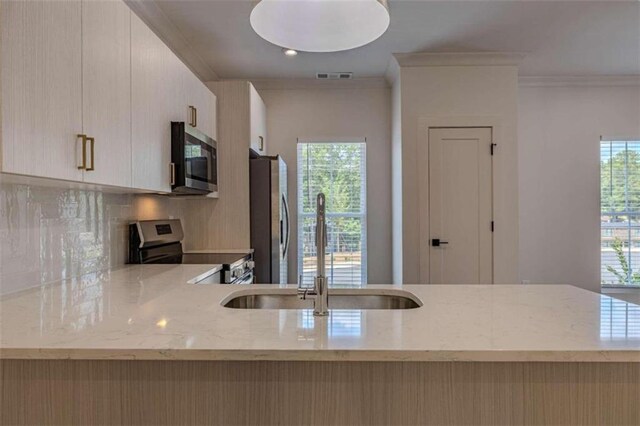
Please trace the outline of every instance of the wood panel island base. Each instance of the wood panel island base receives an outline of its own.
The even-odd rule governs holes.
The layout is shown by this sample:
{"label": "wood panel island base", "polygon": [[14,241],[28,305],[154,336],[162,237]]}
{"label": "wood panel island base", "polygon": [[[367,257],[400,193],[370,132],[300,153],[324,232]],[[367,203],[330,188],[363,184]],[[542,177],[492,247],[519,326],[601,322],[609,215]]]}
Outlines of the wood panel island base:
{"label": "wood panel island base", "polygon": [[470,362],[221,361],[6,360],[1,360],[2,390],[0,420],[1,425],[133,424],[158,425],[569,425],[640,425],[640,363]]}

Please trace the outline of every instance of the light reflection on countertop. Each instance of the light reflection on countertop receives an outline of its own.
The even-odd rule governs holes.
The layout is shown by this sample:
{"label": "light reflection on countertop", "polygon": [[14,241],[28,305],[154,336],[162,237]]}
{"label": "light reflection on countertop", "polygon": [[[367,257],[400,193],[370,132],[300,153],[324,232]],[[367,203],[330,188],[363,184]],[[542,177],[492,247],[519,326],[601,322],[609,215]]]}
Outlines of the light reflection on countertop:
{"label": "light reflection on countertop", "polygon": [[617,299],[604,296],[600,300],[600,336],[602,340],[640,340],[640,306]]}
{"label": "light reflection on countertop", "polygon": [[[322,349],[328,347],[329,339],[334,342],[338,341],[340,338],[355,340],[365,337],[365,322],[366,310],[330,310],[328,317],[314,317],[312,308],[311,309],[295,310],[297,322],[298,341],[311,341],[315,342],[314,348]],[[283,314],[280,318],[282,322],[286,322],[288,316]],[[284,329],[285,324],[281,324],[279,329]]]}
{"label": "light reflection on countertop", "polygon": [[[569,286],[476,285],[370,286],[365,287],[391,293],[401,288],[412,293],[424,303],[423,307],[406,310],[333,310],[328,317],[314,317],[311,310],[244,310],[223,308],[220,302],[234,292],[248,287],[242,286],[187,284],[193,277],[208,273],[208,265],[136,265],[48,285],[0,298],[0,358],[180,359],[301,360],[532,361],[640,361],[640,306]],[[256,286],[258,288],[295,290],[295,286]]]}
{"label": "light reflection on countertop", "polygon": [[331,310],[326,321],[322,318],[314,317],[313,310],[306,309],[296,311],[298,316],[298,328],[305,330],[312,330],[316,328],[316,320],[325,322],[327,325],[327,334],[332,337],[363,337],[363,317],[367,311],[361,310]]}

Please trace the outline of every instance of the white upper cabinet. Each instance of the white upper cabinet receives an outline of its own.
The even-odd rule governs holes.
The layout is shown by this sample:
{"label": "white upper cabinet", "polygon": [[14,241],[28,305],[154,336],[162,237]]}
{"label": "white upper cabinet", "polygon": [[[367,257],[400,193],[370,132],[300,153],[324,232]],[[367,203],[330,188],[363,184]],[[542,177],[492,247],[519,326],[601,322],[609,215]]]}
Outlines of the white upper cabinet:
{"label": "white upper cabinet", "polygon": [[250,140],[250,146],[255,152],[261,155],[267,155],[267,124],[266,107],[264,102],[252,84],[249,84],[250,108],[250,127],[251,131]]}
{"label": "white upper cabinet", "polygon": [[1,170],[5,172],[78,181],[82,180],[82,172],[77,167],[77,134],[82,132],[82,53],[81,3],[72,1],[58,2],[35,1],[2,1],[1,8],[1,102]]}
{"label": "white upper cabinet", "polygon": [[121,1],[97,1],[89,0],[82,3],[82,18],[83,104],[83,133],[94,139],[95,143],[86,162],[92,163],[85,173],[85,182],[127,187],[131,186],[131,67],[130,26],[131,10]]}
{"label": "white upper cabinet", "polygon": [[204,84],[204,89],[207,94],[207,99],[208,107],[207,105],[209,125],[208,123],[209,132],[208,135],[215,140],[217,140],[217,98],[213,92]]}
{"label": "white upper cabinet", "polygon": [[1,91],[0,162],[1,172],[160,192],[170,192],[171,121],[183,121],[216,139],[216,97],[130,9],[124,2],[115,0],[72,0],[66,1],[30,0],[1,2]]}
{"label": "white upper cabinet", "polygon": [[164,192],[170,192],[171,134],[171,121],[184,121],[184,105],[179,96],[180,91],[175,83],[179,79],[184,66],[173,53],[136,15],[132,13],[131,22],[132,129],[132,144],[133,184],[134,188]]}
{"label": "white upper cabinet", "polygon": [[131,132],[132,136],[133,188],[163,192],[170,192],[171,134],[171,122],[183,121],[187,125],[195,124],[200,131],[215,138],[215,96],[147,26],[133,13],[131,19],[131,64],[132,92],[131,96],[132,112]]}
{"label": "white upper cabinet", "polygon": [[215,95],[184,65],[183,76],[183,99],[185,103],[185,120],[186,124],[199,130],[216,140],[216,128],[215,124],[216,118],[216,104]]}

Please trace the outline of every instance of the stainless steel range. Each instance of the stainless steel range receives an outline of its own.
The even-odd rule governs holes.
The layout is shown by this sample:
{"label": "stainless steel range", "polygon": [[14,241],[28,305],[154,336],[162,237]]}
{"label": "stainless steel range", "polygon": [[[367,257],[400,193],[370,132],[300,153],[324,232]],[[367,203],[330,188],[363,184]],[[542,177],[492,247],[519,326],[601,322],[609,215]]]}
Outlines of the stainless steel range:
{"label": "stainless steel range", "polygon": [[218,264],[222,266],[218,280],[212,279],[206,281],[210,283],[218,282],[224,284],[248,284],[253,283],[254,262],[251,253],[184,253],[181,242],[184,237],[182,226],[179,219],[139,221],[129,225],[129,264]]}

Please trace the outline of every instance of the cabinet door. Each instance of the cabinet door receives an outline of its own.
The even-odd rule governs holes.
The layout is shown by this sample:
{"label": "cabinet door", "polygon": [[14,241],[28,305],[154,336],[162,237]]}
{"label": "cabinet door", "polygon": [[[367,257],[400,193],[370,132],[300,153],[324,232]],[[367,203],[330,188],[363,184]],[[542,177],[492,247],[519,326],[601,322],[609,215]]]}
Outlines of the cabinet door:
{"label": "cabinet door", "polygon": [[207,92],[207,97],[209,105],[208,112],[210,118],[209,131],[208,135],[217,141],[217,99],[215,94],[208,88],[206,88]]}
{"label": "cabinet door", "polygon": [[184,65],[181,73],[181,77],[182,82],[181,86],[183,91],[182,95],[184,112],[184,120],[187,125],[198,128],[201,123],[201,121],[197,115],[197,110],[201,103],[198,98],[198,80],[188,68]]}
{"label": "cabinet door", "polygon": [[262,99],[252,84],[249,84],[250,108],[251,148],[256,152],[262,155],[266,155],[267,151],[266,107]]}
{"label": "cabinet door", "polygon": [[76,160],[76,135],[82,131],[81,66],[81,4],[75,1],[55,2],[34,0],[2,2],[1,25],[1,82],[2,110],[1,119],[2,171],[14,173],[78,181],[82,180],[82,172],[78,170]]}
{"label": "cabinet door", "polygon": [[170,192],[171,132],[171,121],[184,121],[182,103],[176,100],[176,85],[180,86],[181,63],[174,53],[133,13],[131,17],[132,115],[132,152],[133,188],[165,192]]}
{"label": "cabinet door", "polygon": [[203,87],[203,83],[194,75],[192,73],[190,80],[190,89],[189,93],[190,97],[189,101],[196,108],[197,114],[197,124],[196,128],[206,134],[208,133],[208,126],[209,122],[208,117],[208,101]]}
{"label": "cabinet door", "polygon": [[83,128],[83,133],[95,139],[94,160],[94,170],[85,172],[85,182],[127,187],[131,186],[131,84],[130,17],[131,13],[128,7],[122,1],[88,0],[82,2],[82,36]]}
{"label": "cabinet door", "polygon": [[[216,130],[213,118],[214,111],[215,97],[209,88],[183,64],[181,74],[182,78],[180,87],[182,92],[180,96],[184,103],[184,117],[183,121],[189,125],[197,124],[193,126],[203,133],[215,139],[215,134]],[[194,112],[191,108],[195,108],[195,122],[193,117]]]}

